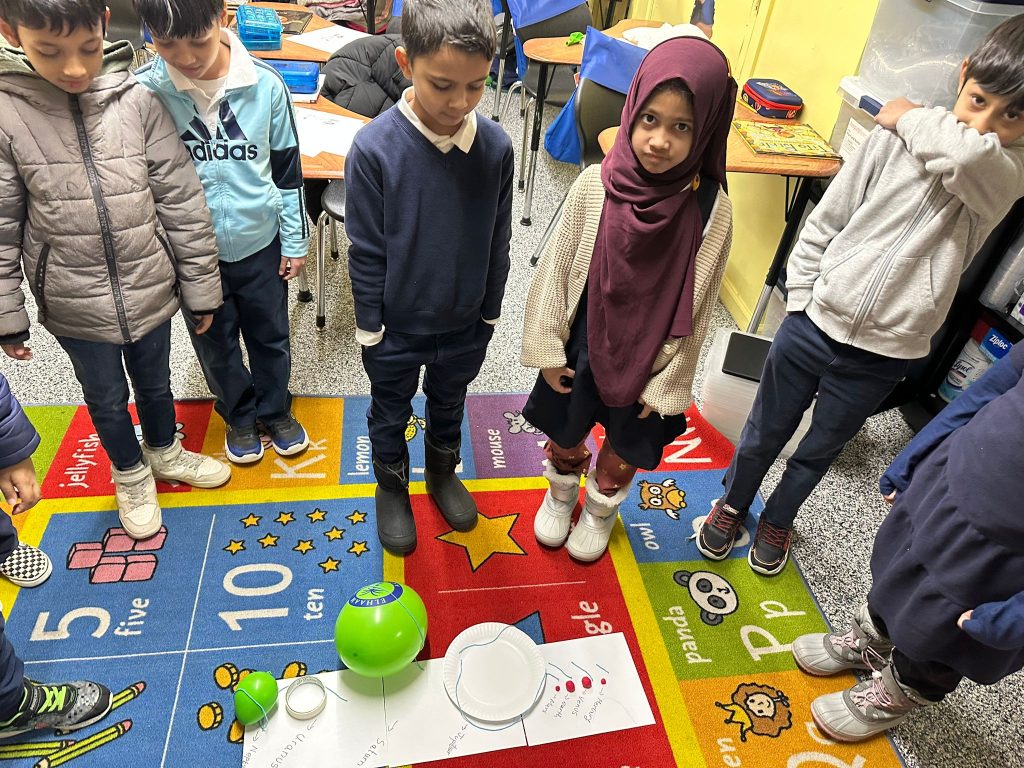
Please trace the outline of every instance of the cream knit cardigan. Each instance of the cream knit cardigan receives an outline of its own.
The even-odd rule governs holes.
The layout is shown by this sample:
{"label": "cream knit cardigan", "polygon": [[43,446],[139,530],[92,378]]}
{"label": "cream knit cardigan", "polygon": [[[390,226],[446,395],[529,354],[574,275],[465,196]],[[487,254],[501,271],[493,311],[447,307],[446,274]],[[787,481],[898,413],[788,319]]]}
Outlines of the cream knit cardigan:
{"label": "cream knit cardigan", "polygon": [[[531,284],[526,303],[521,362],[524,366],[534,368],[558,368],[566,365],[565,349],[573,319],[585,286],[605,196],[599,165],[592,165],[583,171],[567,194],[560,224],[546,247]],[[668,416],[682,413],[691,405],[693,377],[717,297],[732,242],[732,204],[725,192],[719,192],[696,257],[694,285],[693,332],[689,337],[666,340],[654,362],[650,378],[641,397],[655,412]],[[644,305],[637,305],[636,312],[643,313]],[[650,302],[659,301],[659,296],[648,297]]]}

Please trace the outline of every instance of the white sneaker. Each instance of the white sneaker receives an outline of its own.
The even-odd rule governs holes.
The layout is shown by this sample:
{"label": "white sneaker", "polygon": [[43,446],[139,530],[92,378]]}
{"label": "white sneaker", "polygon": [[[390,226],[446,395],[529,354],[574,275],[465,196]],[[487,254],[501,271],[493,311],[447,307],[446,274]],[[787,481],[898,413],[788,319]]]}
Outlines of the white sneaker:
{"label": "white sneaker", "polygon": [[536,515],[534,525],[535,536],[540,543],[548,547],[558,548],[563,545],[569,533],[572,514],[579,501],[580,474],[575,473],[561,474],[545,461],[544,477],[549,481],[550,486]]}
{"label": "white sneaker", "polygon": [[586,500],[578,522],[568,537],[567,548],[570,556],[579,561],[590,562],[598,559],[605,552],[618,516],[619,508],[628,495],[629,486],[622,488],[612,497],[603,496],[598,489],[595,471],[590,473],[586,487]]}
{"label": "white sneaker", "polygon": [[152,537],[159,531],[162,523],[161,509],[159,505],[154,477],[151,469],[144,461],[130,469],[121,471],[112,466],[111,473],[116,489],[116,498],[121,525],[132,538],[142,540]]}
{"label": "white sneaker", "polygon": [[211,457],[184,449],[176,436],[171,445],[162,449],[154,449],[143,443],[141,448],[152,470],[153,477],[159,480],[176,481],[200,488],[214,488],[222,485],[230,479],[231,471],[228,465]]}

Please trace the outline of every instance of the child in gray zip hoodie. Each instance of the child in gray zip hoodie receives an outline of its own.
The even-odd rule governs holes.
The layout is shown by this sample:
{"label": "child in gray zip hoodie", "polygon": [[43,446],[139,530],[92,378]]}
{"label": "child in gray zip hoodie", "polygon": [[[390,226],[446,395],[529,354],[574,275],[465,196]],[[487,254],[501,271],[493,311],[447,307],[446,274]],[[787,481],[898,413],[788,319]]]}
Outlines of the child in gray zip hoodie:
{"label": "child in gray zip hoodie", "polygon": [[952,110],[922,107],[903,99],[887,103],[875,120],[879,124],[832,182],[807,221],[787,265],[788,315],[773,340],[755,400],[725,481],[725,492],[700,528],[696,543],[703,556],[720,561],[728,556],[762,480],[817,393],[811,428],[791,458],[761,517],[747,557],[752,570],[767,576],[780,573],[787,562],[794,520],[799,508],[845,445],[904,376],[910,360],[928,355],[931,337],[944,320],[962,274],[986,238],[1024,192],[1024,15],[1012,18],[995,29],[961,67],[958,98]]}

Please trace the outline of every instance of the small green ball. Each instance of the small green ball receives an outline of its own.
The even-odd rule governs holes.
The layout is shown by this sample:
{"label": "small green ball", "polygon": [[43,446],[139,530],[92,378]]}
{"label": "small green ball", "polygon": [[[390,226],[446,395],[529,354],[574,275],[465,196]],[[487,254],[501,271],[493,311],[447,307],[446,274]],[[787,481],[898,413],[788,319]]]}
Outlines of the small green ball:
{"label": "small green ball", "polygon": [[268,716],[275,706],[278,698],[278,685],[274,677],[268,672],[259,671],[251,673],[239,682],[235,690],[234,697],[235,710],[238,721],[247,726],[260,722],[264,717],[264,712]]}

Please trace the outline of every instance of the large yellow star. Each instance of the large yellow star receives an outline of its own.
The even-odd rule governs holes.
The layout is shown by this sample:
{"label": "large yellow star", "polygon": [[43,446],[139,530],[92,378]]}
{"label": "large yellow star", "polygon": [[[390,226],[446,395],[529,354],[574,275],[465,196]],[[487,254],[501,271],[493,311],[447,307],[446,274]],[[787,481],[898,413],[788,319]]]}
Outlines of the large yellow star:
{"label": "large yellow star", "polygon": [[326,517],[327,512],[318,508],[317,508],[312,512],[305,515],[309,518],[310,522],[317,522],[324,521]]}
{"label": "large yellow star", "polygon": [[366,519],[366,514],[356,510],[346,517],[353,525],[360,523],[364,523]]}
{"label": "large yellow star", "polygon": [[335,525],[331,530],[323,532],[329,541],[339,540],[342,539],[345,532],[344,529],[338,529]]}
{"label": "large yellow star", "polygon": [[338,571],[338,567],[341,562],[329,556],[326,560],[318,564],[322,569],[325,574],[331,571]]}
{"label": "large yellow star", "polygon": [[293,547],[293,551],[297,551],[304,555],[315,548],[311,540],[299,540],[296,546]]}
{"label": "large yellow star", "polygon": [[364,553],[369,551],[366,541],[355,541],[347,551],[359,557]]}
{"label": "large yellow star", "polygon": [[275,536],[268,532],[265,536],[257,540],[263,547],[261,548],[276,547],[278,542],[279,536]]}
{"label": "large yellow star", "polygon": [[519,515],[513,514],[490,518],[478,513],[477,524],[473,530],[466,532],[450,531],[437,537],[441,541],[465,548],[473,572],[477,571],[493,554],[527,555],[511,535],[511,531]]}
{"label": "large yellow star", "polygon": [[232,555],[234,555],[241,551],[245,551],[245,546],[244,541],[231,540],[229,544],[223,548],[223,551],[229,552]]}
{"label": "large yellow star", "polygon": [[295,521],[294,512],[281,512],[274,521],[286,526],[289,523]]}
{"label": "large yellow star", "polygon": [[251,512],[247,517],[240,519],[240,521],[244,526],[246,528],[254,526],[258,526],[262,516],[258,516]]}

